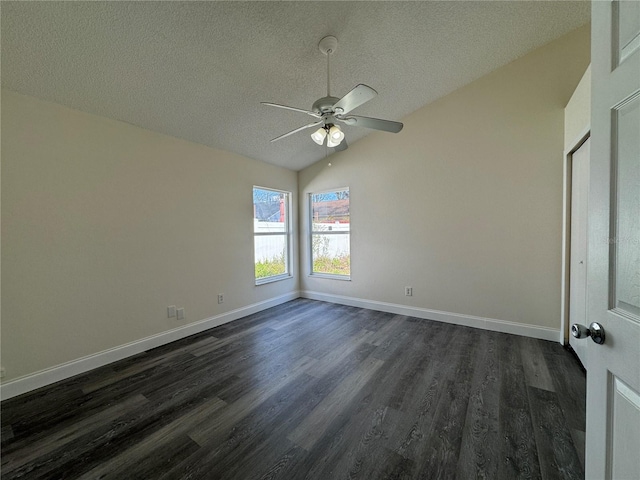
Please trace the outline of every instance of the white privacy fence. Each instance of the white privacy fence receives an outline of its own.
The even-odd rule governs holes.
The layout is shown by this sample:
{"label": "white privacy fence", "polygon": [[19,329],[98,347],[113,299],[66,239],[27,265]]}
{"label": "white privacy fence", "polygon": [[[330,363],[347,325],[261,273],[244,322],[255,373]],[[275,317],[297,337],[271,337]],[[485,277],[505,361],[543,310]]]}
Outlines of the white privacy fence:
{"label": "white privacy fence", "polygon": [[278,258],[283,254],[285,246],[285,237],[284,236],[257,236],[254,238],[255,260],[256,262],[273,260],[274,258]]}
{"label": "white privacy fence", "polygon": [[[254,219],[254,241],[255,261],[268,261],[282,256],[286,245],[286,225],[282,222],[265,222]],[[283,235],[273,235],[273,233],[280,233]],[[272,234],[270,235],[259,235],[261,234]]]}
{"label": "white privacy fence", "polygon": [[[280,257],[283,253],[286,244],[285,239],[285,227],[283,223],[279,222],[260,222],[255,219],[254,226],[254,231],[256,234],[254,237],[255,261],[268,261]],[[314,223],[314,228],[323,232],[346,232],[339,234],[313,234],[316,239],[316,253],[334,258],[335,257],[349,254],[349,225],[336,223]],[[260,235],[260,233],[271,233],[271,235]],[[273,235],[273,233],[282,233],[282,235]]]}
{"label": "white privacy fence", "polygon": [[[321,256],[327,256],[332,258],[349,255],[350,251],[350,236],[349,234],[350,228],[349,224],[341,223],[323,223],[313,222],[313,229],[317,232],[313,234],[314,250],[314,254]],[[333,232],[326,234],[323,232]]]}

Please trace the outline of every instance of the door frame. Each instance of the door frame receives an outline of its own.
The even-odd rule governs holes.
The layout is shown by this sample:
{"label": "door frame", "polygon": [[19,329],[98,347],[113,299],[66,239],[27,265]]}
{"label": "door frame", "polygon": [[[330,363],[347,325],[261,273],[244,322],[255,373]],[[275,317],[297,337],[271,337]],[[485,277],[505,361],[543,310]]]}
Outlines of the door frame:
{"label": "door frame", "polygon": [[559,343],[566,347],[569,343],[569,333],[570,327],[569,323],[570,289],[571,282],[570,273],[571,249],[571,211],[572,189],[572,170],[573,154],[590,138],[591,132],[591,128],[589,124],[570,144],[570,148],[564,152],[563,168],[562,223],[561,288],[561,322],[559,338]]}

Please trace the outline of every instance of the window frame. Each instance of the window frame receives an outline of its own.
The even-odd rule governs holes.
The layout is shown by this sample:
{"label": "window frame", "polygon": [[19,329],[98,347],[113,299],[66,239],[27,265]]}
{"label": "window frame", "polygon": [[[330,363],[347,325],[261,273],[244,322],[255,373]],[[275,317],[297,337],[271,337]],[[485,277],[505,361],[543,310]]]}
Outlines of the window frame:
{"label": "window frame", "polygon": [[[308,246],[308,253],[309,257],[308,266],[309,270],[308,277],[323,278],[347,281],[351,281],[351,268],[348,275],[328,273],[318,272],[314,272],[313,239],[314,234],[341,235],[348,234],[349,238],[348,242],[349,246],[349,255],[351,255],[351,200],[349,187],[340,187],[336,188],[326,189],[319,191],[309,192],[307,200],[309,237]],[[343,231],[332,231],[316,232],[313,228],[313,203],[312,199],[314,195],[318,195],[335,193],[345,191],[349,192],[349,229],[347,232]]]}
{"label": "window frame", "polygon": [[[254,268],[254,280],[256,286],[293,278],[292,267],[293,248],[292,221],[291,217],[292,207],[292,192],[273,188],[254,185],[252,188],[252,196],[254,195],[255,189],[272,192],[280,195],[285,194],[284,208],[285,212],[284,232],[255,232],[255,210],[253,214],[253,224],[252,228],[253,232]],[[260,237],[275,236],[282,236],[285,240],[285,273],[259,278],[255,278],[256,252],[256,237]],[[252,197],[252,206],[255,205],[255,201]]]}

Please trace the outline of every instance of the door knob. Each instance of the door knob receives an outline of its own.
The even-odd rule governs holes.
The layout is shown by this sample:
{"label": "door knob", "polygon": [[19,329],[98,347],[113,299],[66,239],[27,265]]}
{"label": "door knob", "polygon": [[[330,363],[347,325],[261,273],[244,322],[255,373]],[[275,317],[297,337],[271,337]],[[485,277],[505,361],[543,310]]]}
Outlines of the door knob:
{"label": "door knob", "polygon": [[589,337],[591,337],[594,342],[598,344],[603,344],[605,340],[605,333],[604,329],[601,324],[596,322],[592,322],[588,329],[586,326],[579,324],[573,324],[571,327],[571,332],[574,337],[579,339]]}

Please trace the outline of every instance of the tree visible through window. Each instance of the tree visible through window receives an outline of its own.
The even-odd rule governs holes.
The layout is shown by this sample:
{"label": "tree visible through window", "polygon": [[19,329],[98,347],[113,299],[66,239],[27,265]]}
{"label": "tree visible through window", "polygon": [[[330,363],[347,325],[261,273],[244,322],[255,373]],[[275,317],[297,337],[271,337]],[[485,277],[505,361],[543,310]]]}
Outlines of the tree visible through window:
{"label": "tree visible through window", "polygon": [[331,191],[310,194],[311,238],[311,274],[323,274],[344,276],[348,278],[350,274],[350,224],[349,191],[348,187]]}
{"label": "tree visible through window", "polygon": [[253,187],[254,247],[255,275],[256,284],[288,277],[290,276],[289,246],[290,230],[289,208],[291,192],[287,192],[257,187]]}

